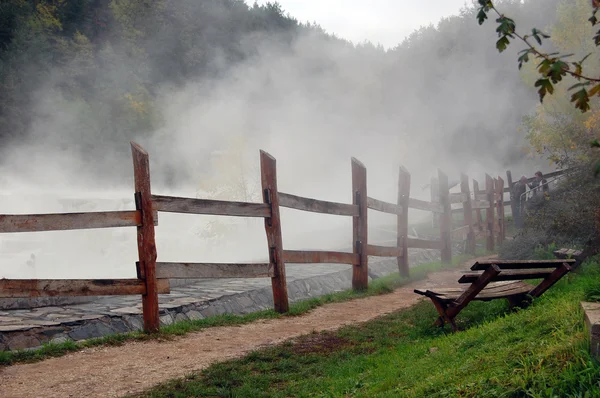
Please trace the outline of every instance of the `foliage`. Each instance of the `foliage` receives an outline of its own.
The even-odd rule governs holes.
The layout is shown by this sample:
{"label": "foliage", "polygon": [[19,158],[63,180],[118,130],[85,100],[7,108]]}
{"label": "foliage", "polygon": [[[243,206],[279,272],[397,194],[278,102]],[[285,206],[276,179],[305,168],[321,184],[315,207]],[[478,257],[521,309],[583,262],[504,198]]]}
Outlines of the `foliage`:
{"label": "foliage", "polygon": [[551,190],[549,200],[536,203],[527,207],[525,223],[524,227],[511,241],[507,241],[500,250],[501,257],[508,259],[539,259],[544,250],[555,249],[560,247],[600,249],[600,228],[598,214],[600,207],[600,183],[590,173],[586,172],[587,167],[583,167],[560,182],[556,188]]}
{"label": "foliage", "polygon": [[[526,63],[530,61],[530,56],[540,62],[536,67],[540,76],[534,84],[538,89],[539,98],[542,102],[546,95],[554,93],[555,85],[563,80],[565,76],[570,76],[577,80],[577,83],[572,85],[568,90],[577,90],[571,96],[571,102],[584,113],[590,110],[590,97],[600,95],[600,79],[584,74],[583,64],[593,52],[588,53],[579,60],[573,61],[569,59],[575,54],[561,54],[557,52],[547,53],[540,50],[535,44],[542,45],[544,39],[549,39],[549,35],[536,28],[531,29],[531,34],[518,34],[515,21],[503,14],[496,8],[491,0],[477,0],[480,6],[477,16],[478,24],[483,24],[488,17],[489,11],[494,11],[498,17],[495,21],[499,24],[496,30],[499,38],[495,45],[499,52],[504,52],[510,43],[510,39],[520,39],[527,47],[519,52],[518,63],[519,70]],[[600,7],[599,3],[593,2],[592,16],[588,20],[593,27],[599,23],[596,14]],[[596,46],[600,45],[600,29],[593,38]]]}
{"label": "foliage", "polygon": [[359,325],[353,325],[336,332],[314,333],[280,345],[258,350],[242,358],[215,364],[201,372],[165,384],[140,395],[145,397],[202,396],[276,397],[307,396],[482,397],[566,397],[599,396],[600,365],[590,357],[579,303],[585,291],[596,283],[595,275],[586,271],[598,264],[585,264],[583,273],[573,277],[571,281],[565,278],[547,292],[528,309],[510,313],[502,300],[470,303],[459,317],[459,323],[467,330],[452,334],[431,325],[437,314],[431,302],[422,302],[411,308]]}

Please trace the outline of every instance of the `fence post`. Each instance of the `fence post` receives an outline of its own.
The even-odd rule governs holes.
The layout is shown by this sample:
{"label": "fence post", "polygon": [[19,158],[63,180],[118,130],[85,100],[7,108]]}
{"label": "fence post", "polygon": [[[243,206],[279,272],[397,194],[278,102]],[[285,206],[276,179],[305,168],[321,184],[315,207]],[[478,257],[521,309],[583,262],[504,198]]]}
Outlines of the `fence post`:
{"label": "fence post", "polygon": [[[478,205],[478,207],[476,211],[477,224],[479,232],[483,232],[483,223],[481,210]],[[478,182],[474,178],[473,180],[473,196],[476,201],[480,200],[478,199],[479,191],[480,191]]]}
{"label": "fence post", "polygon": [[451,206],[449,194],[449,189],[448,178],[442,171],[438,169],[439,197],[439,202],[443,209],[443,213],[440,218],[441,261],[443,264],[451,264],[452,260],[451,233],[452,223]]}
{"label": "fence post", "polygon": [[516,201],[514,197],[513,199],[513,186],[512,175],[510,170],[507,170],[506,172],[508,188],[509,188],[509,195],[511,210],[511,215],[513,219],[513,224],[515,221],[514,222],[515,215],[515,211]]}
{"label": "fence post", "polygon": [[368,257],[367,253],[368,235],[367,180],[366,167],[358,160],[352,157],[352,178],[353,204],[359,205],[359,216],[353,218],[353,252],[359,255],[360,259],[358,264],[353,265],[353,270],[352,285],[354,290],[360,290],[368,288]]}
{"label": "fence post", "polygon": [[276,159],[266,152],[260,150],[261,180],[263,194],[263,201],[270,205],[271,213],[271,217],[265,219],[265,228],[269,251],[269,260],[274,269],[274,276],[271,278],[274,306],[275,311],[281,313],[288,312],[289,307],[285,267],[283,260],[283,247],[279,200],[277,184]]}
{"label": "fence post", "polygon": [[410,194],[410,181],[411,177],[407,169],[401,166],[399,170],[398,193],[397,204],[402,210],[402,214],[398,214],[397,219],[397,247],[402,248],[402,256],[398,257],[397,261],[400,275],[404,277],[409,277],[408,250],[407,240],[408,236],[408,201]]}
{"label": "fence post", "polygon": [[498,175],[497,182],[497,197],[498,215],[497,213],[498,221],[498,234],[497,241],[499,246],[504,242],[505,234],[505,228],[504,205],[504,180]]}
{"label": "fence post", "polygon": [[488,200],[488,207],[486,210],[487,237],[486,242],[486,247],[488,251],[494,251],[494,226],[495,222],[494,209],[494,198],[495,196],[494,181],[490,175],[486,174],[486,192]]}
{"label": "fence post", "polygon": [[160,325],[158,295],[157,291],[156,268],[157,249],[156,251],[154,220],[151,192],[149,161],[148,153],[140,146],[134,142],[131,142],[134,172],[135,201],[136,209],[141,212],[142,225],[137,227],[137,237],[139,261],[138,265],[139,269],[138,275],[145,281],[146,288],[146,292],[142,297],[144,328],[145,333],[154,333],[159,331]]}
{"label": "fence post", "polygon": [[475,255],[475,236],[474,232],[472,214],[473,216],[471,198],[469,188],[469,177],[465,174],[461,174],[461,192],[465,197],[463,201],[464,225],[468,226],[467,241],[467,253]]}
{"label": "fence post", "polygon": [[[431,178],[430,185],[430,203],[440,203],[439,194],[439,183],[437,178]],[[440,214],[432,211],[432,227],[434,228],[439,227],[440,223]]]}

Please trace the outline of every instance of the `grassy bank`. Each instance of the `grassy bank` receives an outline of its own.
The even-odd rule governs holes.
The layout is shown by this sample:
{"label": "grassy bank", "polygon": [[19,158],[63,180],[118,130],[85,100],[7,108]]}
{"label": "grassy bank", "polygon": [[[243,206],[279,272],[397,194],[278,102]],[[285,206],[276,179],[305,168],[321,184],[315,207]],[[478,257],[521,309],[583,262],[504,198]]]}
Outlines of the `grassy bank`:
{"label": "grassy bank", "polygon": [[579,274],[565,278],[527,309],[511,313],[503,300],[471,303],[458,318],[459,326],[467,330],[453,334],[447,329],[432,328],[431,324],[438,315],[430,302],[423,302],[412,308],[357,326],[347,327],[337,332],[313,334],[285,344],[255,352],[244,358],[214,365],[202,372],[167,384],[146,393],[144,397],[234,396],[239,397],[283,397],[298,396],[333,397],[343,396],[424,397],[600,397],[600,366],[589,356],[582,314],[579,304],[590,287],[595,286],[600,278],[600,266],[596,261],[584,265]]}
{"label": "grassy bank", "polygon": [[0,352],[0,367],[25,362],[33,362],[63,355],[86,348],[98,346],[120,345],[128,341],[152,339],[166,339],[211,327],[220,326],[239,325],[249,323],[259,319],[269,319],[287,316],[298,316],[322,305],[392,292],[396,288],[411,281],[425,278],[428,273],[464,263],[469,256],[454,256],[452,265],[443,265],[439,261],[419,265],[411,269],[411,278],[403,278],[397,273],[372,281],[367,290],[357,292],[349,290],[297,302],[290,305],[290,311],[286,314],[279,314],[272,310],[261,311],[243,315],[226,314],[213,316],[198,320],[177,322],[171,325],[162,327],[160,333],[150,335],[140,332],[113,335],[79,342],[69,341],[57,344],[52,343],[43,345],[40,349],[33,350],[7,351]]}

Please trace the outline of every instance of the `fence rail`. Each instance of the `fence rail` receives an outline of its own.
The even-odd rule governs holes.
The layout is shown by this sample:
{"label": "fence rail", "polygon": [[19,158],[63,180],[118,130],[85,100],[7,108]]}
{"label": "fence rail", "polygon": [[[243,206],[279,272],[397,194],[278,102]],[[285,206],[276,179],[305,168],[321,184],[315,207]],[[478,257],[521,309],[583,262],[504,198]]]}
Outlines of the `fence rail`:
{"label": "fence rail", "polygon": [[72,213],[54,214],[9,215],[0,215],[0,233],[7,233],[32,232],[103,228],[130,227],[140,226],[142,222],[140,211],[114,211],[112,212]]}
{"label": "fence rail", "polygon": [[211,215],[215,215],[245,217],[271,217],[271,210],[269,204],[213,200],[189,198],[156,195],[152,195],[152,201],[156,210],[164,212]]}
{"label": "fence rail", "polygon": [[[352,204],[340,203],[298,196],[278,191],[276,159],[264,151],[260,152],[261,179],[263,203],[255,203],[215,200],[158,195],[151,194],[149,156],[143,148],[132,142],[131,146],[133,162],[135,210],[80,213],[13,215],[0,215],[0,233],[128,227],[136,227],[139,260],[135,263],[137,279],[124,279],[18,280],[0,279],[0,298],[65,296],[141,295],[145,332],[156,332],[160,328],[158,294],[169,294],[169,279],[224,278],[271,278],[274,309],[279,312],[287,312],[289,308],[285,263],[337,263],[350,265],[352,269],[352,285],[354,289],[365,289],[368,284],[368,256],[396,257],[400,274],[409,277],[408,248],[440,250],[443,263],[451,262],[451,241],[466,242],[468,253],[475,253],[475,231],[486,232],[486,247],[491,250],[495,244],[502,244],[505,236],[505,205],[515,206],[513,200],[504,201],[504,194],[513,187],[512,176],[507,172],[508,189],[501,177],[493,178],[486,174],[485,190],[480,190],[477,180],[472,181],[473,190],[469,190],[469,177],[461,173],[460,192],[450,193],[447,176],[440,170],[431,185],[431,202],[410,197],[410,174],[404,166],[399,168],[396,204],[368,196],[366,167],[354,157],[351,161],[352,178],[351,185]],[[267,241],[268,263],[223,263],[157,262],[155,235],[159,212],[263,218]],[[305,250],[285,250],[282,237],[280,207],[310,212],[352,217],[352,252]],[[369,243],[368,230],[368,209],[397,216],[397,238],[395,246],[382,246]],[[408,217],[409,209],[431,212],[434,222],[439,222],[439,240],[416,239],[408,236]],[[464,214],[462,225],[453,229],[452,215],[458,213]],[[567,171],[559,171],[546,176],[557,176]],[[482,211],[486,213],[486,225],[483,224]]]}
{"label": "fence rail", "polygon": [[325,201],[297,196],[285,193],[279,192],[279,203],[281,207],[291,208],[297,210],[335,215],[348,216],[359,216],[359,209],[357,205],[340,203]]}

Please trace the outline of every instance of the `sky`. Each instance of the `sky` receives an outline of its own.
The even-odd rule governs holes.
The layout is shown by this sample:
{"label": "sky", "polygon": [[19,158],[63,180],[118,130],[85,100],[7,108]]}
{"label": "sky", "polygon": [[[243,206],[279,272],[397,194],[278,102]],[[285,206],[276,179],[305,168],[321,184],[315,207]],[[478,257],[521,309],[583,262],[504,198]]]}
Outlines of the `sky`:
{"label": "sky", "polygon": [[[472,0],[314,0],[278,0],[285,12],[302,22],[316,22],[329,33],[335,34],[339,37],[358,43],[368,40],[375,44],[380,44],[387,49],[392,48],[401,43],[404,38],[419,27],[437,23],[441,18],[458,14],[459,10],[466,4],[470,4]],[[258,0],[259,5],[274,0]]]}

